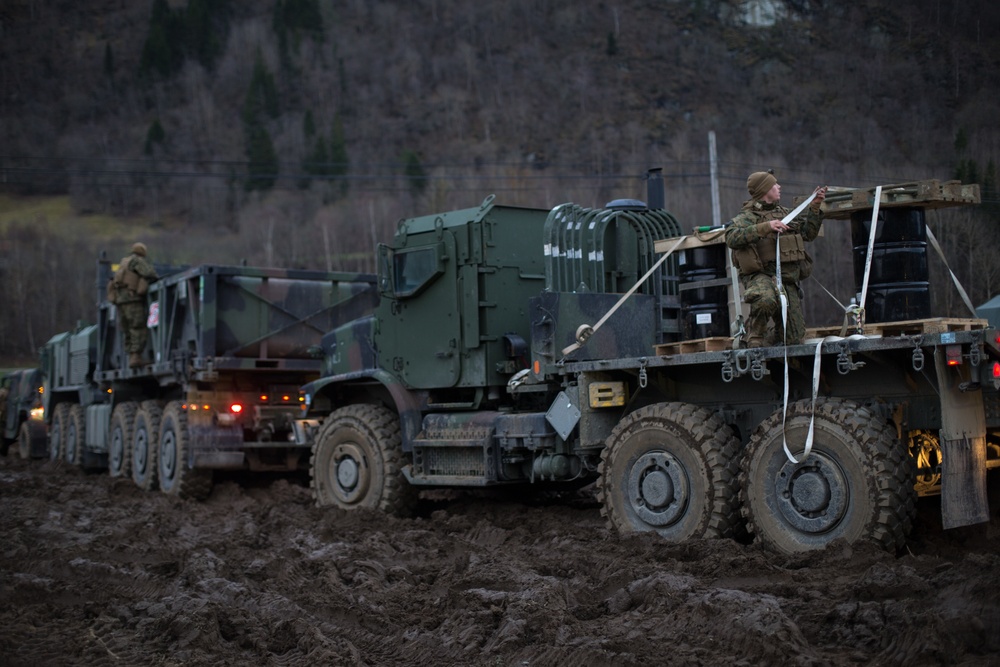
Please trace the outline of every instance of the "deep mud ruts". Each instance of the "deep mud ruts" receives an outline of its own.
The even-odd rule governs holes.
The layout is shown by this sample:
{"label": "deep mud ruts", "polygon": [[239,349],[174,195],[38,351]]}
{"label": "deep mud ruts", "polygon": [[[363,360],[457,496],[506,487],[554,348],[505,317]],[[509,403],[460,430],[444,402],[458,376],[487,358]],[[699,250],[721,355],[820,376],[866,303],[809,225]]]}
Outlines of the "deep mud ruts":
{"label": "deep mud ruts", "polygon": [[[756,545],[723,540],[670,544],[648,534],[620,536],[608,530],[588,488],[571,497],[538,499],[448,493],[422,499],[417,518],[399,519],[375,513],[317,509],[302,479],[235,476],[218,481],[207,502],[184,501],[139,490],[130,482],[46,462],[26,462],[11,455],[0,460],[0,664],[10,667],[48,665],[764,665],[1000,665],[1000,511],[994,502],[991,524],[942,532],[936,499],[921,499],[918,525],[902,554],[888,554],[868,544],[835,544],[826,551],[793,557],[772,555]],[[992,478],[991,498],[1000,495]]]}

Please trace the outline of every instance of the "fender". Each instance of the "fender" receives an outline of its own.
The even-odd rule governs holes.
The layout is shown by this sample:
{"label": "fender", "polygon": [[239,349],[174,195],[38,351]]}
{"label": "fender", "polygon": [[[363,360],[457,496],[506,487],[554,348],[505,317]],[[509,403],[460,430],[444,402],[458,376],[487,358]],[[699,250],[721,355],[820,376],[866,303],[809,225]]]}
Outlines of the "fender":
{"label": "fender", "polygon": [[330,411],[357,401],[338,402],[333,398],[337,391],[347,385],[362,386],[376,384],[387,392],[389,407],[395,410],[400,419],[403,451],[411,451],[413,440],[422,429],[422,407],[426,405],[426,396],[424,392],[414,392],[405,387],[393,374],[381,369],[367,369],[321,378],[303,386],[299,391],[304,394],[305,404],[304,418],[319,419],[310,415],[316,396],[328,396],[331,400]]}

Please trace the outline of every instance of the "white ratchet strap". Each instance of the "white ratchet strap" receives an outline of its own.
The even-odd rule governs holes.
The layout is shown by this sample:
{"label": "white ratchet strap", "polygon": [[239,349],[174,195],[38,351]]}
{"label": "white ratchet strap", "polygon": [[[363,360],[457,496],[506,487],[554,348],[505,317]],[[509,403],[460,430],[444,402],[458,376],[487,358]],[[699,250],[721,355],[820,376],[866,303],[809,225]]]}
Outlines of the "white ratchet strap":
{"label": "white ratchet strap", "polygon": [[960,283],[957,277],[948,264],[943,251],[932,231],[930,227],[925,225],[928,240],[929,240],[948,270],[957,289],[966,306],[974,317],[979,317],[971,301],[966,292]]}
{"label": "white ratchet strap", "polygon": [[587,341],[613,314],[652,274],[680,245],[687,237],[682,235],[663,255],[618,301],[593,327],[582,325],[579,329],[577,335],[577,341],[562,350],[562,355],[565,356],[581,348]]}
{"label": "white ratchet strap", "polygon": [[[785,434],[785,424],[787,417],[787,412],[789,392],[789,377],[787,355],[787,315],[788,303],[781,276],[780,247],[780,231],[776,239],[776,283],[781,306],[782,329],[784,338],[784,381],[783,404],[783,447],[787,457],[793,463],[800,463],[789,450]],[[816,197],[815,191],[807,199],[781,220],[783,224],[787,225],[807,207]],[[813,391],[813,413],[815,405],[815,400],[818,390],[819,368],[819,360],[822,341],[817,346],[814,364]],[[811,451],[813,439],[814,425],[814,414],[811,418],[804,451],[801,460],[805,460]]]}
{"label": "white ratchet strap", "polygon": [[877,226],[881,195],[882,186],[877,186],[874,195],[874,200],[864,272],[861,292],[859,302],[857,306],[860,314],[863,314],[865,309],[870,272]]}

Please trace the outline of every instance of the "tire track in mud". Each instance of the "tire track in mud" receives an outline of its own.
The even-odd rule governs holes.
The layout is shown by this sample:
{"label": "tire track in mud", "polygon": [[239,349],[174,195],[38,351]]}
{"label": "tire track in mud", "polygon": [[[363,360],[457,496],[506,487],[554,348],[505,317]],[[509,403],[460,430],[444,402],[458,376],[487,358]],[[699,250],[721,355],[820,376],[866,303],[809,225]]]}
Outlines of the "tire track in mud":
{"label": "tire track in mud", "polygon": [[514,501],[455,493],[424,500],[416,518],[400,519],[373,512],[347,512],[314,508],[308,488],[297,479],[223,479],[203,503],[139,491],[125,480],[6,457],[0,459],[0,648],[5,665],[234,665],[257,664],[290,665],[590,665],[807,663],[835,665],[948,663],[974,665],[1000,658],[1000,588],[993,573],[1000,567],[997,520],[983,531],[952,536],[930,528],[898,558],[868,544],[836,545],[822,552],[788,557],[728,540],[701,540],[671,545],[650,534],[616,535],[606,528],[592,496],[585,492],[567,501]]}

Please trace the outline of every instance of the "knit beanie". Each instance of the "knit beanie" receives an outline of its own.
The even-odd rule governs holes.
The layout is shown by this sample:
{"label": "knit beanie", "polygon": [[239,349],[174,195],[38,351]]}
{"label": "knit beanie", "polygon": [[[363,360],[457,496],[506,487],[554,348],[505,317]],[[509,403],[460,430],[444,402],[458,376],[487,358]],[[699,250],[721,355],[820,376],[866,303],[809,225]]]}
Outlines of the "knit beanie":
{"label": "knit beanie", "polygon": [[747,188],[750,195],[754,200],[760,200],[763,196],[767,194],[777,181],[774,175],[768,172],[761,171],[752,173],[747,180]]}

